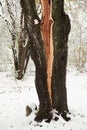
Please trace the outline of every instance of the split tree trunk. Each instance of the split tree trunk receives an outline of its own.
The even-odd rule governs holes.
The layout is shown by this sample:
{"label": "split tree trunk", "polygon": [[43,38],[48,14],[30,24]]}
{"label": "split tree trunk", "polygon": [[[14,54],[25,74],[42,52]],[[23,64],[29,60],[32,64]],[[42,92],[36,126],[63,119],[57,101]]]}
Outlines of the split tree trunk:
{"label": "split tree trunk", "polygon": [[35,4],[35,0],[22,0],[20,1],[21,3],[21,7],[22,7],[25,19],[25,22],[26,26],[29,39],[30,47],[30,51],[31,57],[34,62],[36,68],[35,79],[36,89],[38,94],[39,102],[40,102],[39,111],[35,119],[37,121],[41,121],[45,118],[50,120],[52,118],[51,115],[50,110],[51,112],[51,105],[48,91],[47,84],[47,69],[46,56],[45,52],[44,45],[41,34],[40,29],[40,19],[38,18]]}
{"label": "split tree trunk", "polygon": [[[31,58],[33,59],[36,69],[36,73],[35,82],[39,100],[40,104],[40,108],[38,113],[35,119],[37,121],[41,121],[46,118],[50,120],[52,117],[51,113],[50,112],[52,108],[51,109],[51,104],[48,91],[48,86],[50,86],[49,83],[51,84],[51,79],[49,75],[50,75],[50,72],[52,76],[52,105],[58,112],[60,114],[67,120],[69,120],[66,118],[66,114],[68,111],[67,101],[66,82],[66,73],[67,57],[68,45],[67,47],[68,35],[70,31],[70,21],[68,15],[67,16],[64,12],[64,0],[53,0],[52,3],[52,17],[54,22],[53,27],[53,31],[52,29],[52,25],[50,21],[50,17],[49,17],[51,12],[50,7],[50,0],[44,1],[42,0],[43,10],[43,21],[41,26],[40,23],[40,19],[38,18],[36,9],[35,4],[35,0],[21,0],[21,6],[23,10],[25,22],[25,25],[27,30],[30,46],[30,50]],[[50,48],[52,44],[52,37],[51,32],[53,35],[54,57],[54,61],[53,58],[53,54],[50,60],[50,58],[52,51]],[[52,68],[52,59],[53,61],[53,71],[51,72]],[[42,27],[42,37],[41,34],[40,27]],[[51,69],[49,69],[48,65],[51,65]],[[44,40],[44,44],[43,42]],[[47,73],[48,71],[48,75]]]}
{"label": "split tree trunk", "polygon": [[64,0],[53,0],[52,5],[52,16],[54,21],[53,28],[53,37],[54,53],[53,69],[52,80],[52,104],[53,108],[54,108],[60,113],[58,114],[63,113],[67,113],[68,109],[67,103],[67,99],[66,82],[66,73],[67,57],[68,47],[67,43],[68,39],[68,35],[70,31],[70,21],[68,15],[67,16],[64,12]]}

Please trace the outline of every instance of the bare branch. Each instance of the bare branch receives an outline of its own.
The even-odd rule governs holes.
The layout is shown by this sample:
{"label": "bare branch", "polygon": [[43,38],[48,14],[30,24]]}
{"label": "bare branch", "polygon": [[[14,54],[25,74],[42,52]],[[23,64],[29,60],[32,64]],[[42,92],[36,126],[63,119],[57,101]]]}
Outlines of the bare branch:
{"label": "bare branch", "polygon": [[15,29],[16,27],[15,22],[14,15],[12,11],[10,3],[9,4],[8,0],[6,0],[7,7],[9,15],[12,21],[13,28]]}
{"label": "bare branch", "polygon": [[11,33],[10,24],[8,20],[6,19],[5,18],[5,17],[0,14],[0,17],[3,19],[6,24],[8,28],[10,33]]}

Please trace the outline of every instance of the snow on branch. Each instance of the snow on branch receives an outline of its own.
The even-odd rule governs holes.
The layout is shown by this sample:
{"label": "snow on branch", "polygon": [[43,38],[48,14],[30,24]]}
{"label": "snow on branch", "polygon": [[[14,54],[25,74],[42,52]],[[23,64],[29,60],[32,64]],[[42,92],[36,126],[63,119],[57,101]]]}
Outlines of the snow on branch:
{"label": "snow on branch", "polygon": [[6,16],[4,16],[0,14],[0,16],[4,21],[7,26],[8,29],[11,34],[14,34],[12,33],[16,34],[16,33],[12,25],[5,17]]}
{"label": "snow on branch", "polygon": [[8,28],[10,33],[11,33],[12,36],[12,34],[16,35],[15,26],[15,21],[14,14],[12,12],[11,6],[8,2],[8,0],[6,0],[7,4],[7,7],[9,15],[12,21],[10,22],[11,21],[7,19],[4,13],[3,5],[1,1],[0,2],[0,7],[1,11],[0,12],[0,16],[4,21]]}
{"label": "snow on branch", "polygon": [[1,8],[0,12],[3,12],[3,8],[1,0],[0,3],[0,10]]}
{"label": "snow on branch", "polygon": [[14,15],[12,11],[10,3],[9,4],[8,0],[6,0],[7,8],[9,15],[12,21],[13,28],[15,29],[15,20]]}

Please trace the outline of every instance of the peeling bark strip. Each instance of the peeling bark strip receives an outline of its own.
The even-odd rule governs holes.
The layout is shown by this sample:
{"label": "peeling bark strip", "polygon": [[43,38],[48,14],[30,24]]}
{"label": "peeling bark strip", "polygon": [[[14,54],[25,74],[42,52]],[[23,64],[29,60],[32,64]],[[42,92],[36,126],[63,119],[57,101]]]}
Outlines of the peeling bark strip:
{"label": "peeling bark strip", "polygon": [[52,32],[52,25],[53,21],[51,16],[52,8],[52,1],[50,0],[41,0],[42,8],[42,13],[43,17],[41,23],[41,27],[42,37],[44,42],[44,46],[46,51],[47,63],[47,75],[48,89],[50,98],[52,101],[51,92],[51,83],[52,71],[53,57],[53,47]]}

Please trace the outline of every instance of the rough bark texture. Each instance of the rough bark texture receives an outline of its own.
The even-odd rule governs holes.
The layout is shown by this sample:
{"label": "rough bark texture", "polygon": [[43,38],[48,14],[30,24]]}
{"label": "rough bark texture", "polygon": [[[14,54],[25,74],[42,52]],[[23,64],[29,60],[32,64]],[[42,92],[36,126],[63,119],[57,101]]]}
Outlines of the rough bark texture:
{"label": "rough bark texture", "polygon": [[70,31],[70,21],[68,15],[67,16],[64,12],[64,0],[53,0],[52,3],[52,15],[54,23],[53,26],[53,37],[54,53],[53,69],[52,80],[52,104],[53,108],[54,108],[60,113],[58,114],[63,113],[68,111],[67,100],[66,83],[66,73],[67,57],[68,47],[67,43],[68,39],[68,35]]}
{"label": "rough bark texture", "polygon": [[[46,56],[42,39],[40,29],[40,21],[37,15],[35,3],[35,0],[21,0],[20,3],[21,1],[21,6],[23,10],[26,23],[27,30],[29,38],[30,47],[30,51],[31,57],[33,60],[36,68],[36,72],[35,75],[36,73],[35,79],[36,89],[38,94],[39,102],[40,102],[39,111],[35,119],[37,121],[41,121],[45,118],[50,120],[51,118],[51,113],[50,115],[51,107],[50,100],[48,91],[47,86],[47,71]],[[38,22],[35,22],[36,21]]]}

